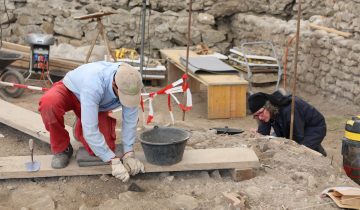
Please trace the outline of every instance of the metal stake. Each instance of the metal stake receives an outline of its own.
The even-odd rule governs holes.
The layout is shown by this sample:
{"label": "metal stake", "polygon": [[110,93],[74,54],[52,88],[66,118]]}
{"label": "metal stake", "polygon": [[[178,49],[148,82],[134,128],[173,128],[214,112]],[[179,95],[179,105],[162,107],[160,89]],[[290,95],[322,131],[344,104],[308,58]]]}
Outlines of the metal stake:
{"label": "metal stake", "polygon": [[296,42],[294,66],[294,75],[293,88],[292,95],[291,114],[290,131],[290,135],[289,138],[293,140],[294,121],[295,100],[296,89],[297,73],[298,54],[299,42],[300,26],[301,8],[301,0],[298,0],[298,4],[297,25],[296,38]]}
{"label": "metal stake", "polygon": [[143,77],[143,73],[144,55],[144,50],[145,32],[145,27],[146,9],[146,0],[143,0],[142,3],[141,21],[141,40],[140,57],[140,72],[142,79]]}
{"label": "metal stake", "polygon": [[[185,73],[188,74],[188,70],[189,54],[189,49],[191,42],[191,22],[192,6],[192,0],[187,0],[187,3],[189,3],[189,11],[188,26],[187,41],[186,58],[186,69]],[[183,109],[183,115],[182,120],[185,121],[185,112]],[[183,101],[185,102],[186,100],[186,96],[185,98],[186,92],[184,92],[184,97]]]}

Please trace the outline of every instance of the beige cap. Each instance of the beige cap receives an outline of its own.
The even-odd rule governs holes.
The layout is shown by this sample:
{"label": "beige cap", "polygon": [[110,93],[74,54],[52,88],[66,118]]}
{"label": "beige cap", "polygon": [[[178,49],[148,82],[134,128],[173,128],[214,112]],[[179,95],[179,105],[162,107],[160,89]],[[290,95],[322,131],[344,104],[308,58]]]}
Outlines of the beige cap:
{"label": "beige cap", "polygon": [[128,64],[124,63],[122,63],[118,69],[115,76],[115,82],[118,88],[118,94],[120,101],[124,106],[129,107],[136,107],[140,104],[141,90],[143,87],[142,78],[140,73],[134,68]]}

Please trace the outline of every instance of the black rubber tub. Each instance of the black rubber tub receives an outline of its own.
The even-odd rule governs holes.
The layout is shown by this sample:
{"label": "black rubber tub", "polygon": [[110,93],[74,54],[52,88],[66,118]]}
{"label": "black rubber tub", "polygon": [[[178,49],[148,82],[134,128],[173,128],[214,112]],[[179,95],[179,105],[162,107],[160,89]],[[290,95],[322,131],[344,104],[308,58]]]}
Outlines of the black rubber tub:
{"label": "black rubber tub", "polygon": [[159,165],[171,165],[180,162],[182,159],[186,144],[191,135],[188,131],[182,129],[176,128],[163,128],[155,126],[153,129],[145,131],[140,135],[140,139],[143,150],[147,161],[152,164]]}

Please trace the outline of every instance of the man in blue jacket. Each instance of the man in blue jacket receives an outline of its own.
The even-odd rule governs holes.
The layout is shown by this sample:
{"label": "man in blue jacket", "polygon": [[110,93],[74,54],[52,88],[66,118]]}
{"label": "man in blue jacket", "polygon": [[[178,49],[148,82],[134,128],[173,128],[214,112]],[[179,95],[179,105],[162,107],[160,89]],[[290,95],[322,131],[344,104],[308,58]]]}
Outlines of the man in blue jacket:
{"label": "man in blue jacket", "polygon": [[[143,86],[142,79],[140,73],[128,64],[111,63],[102,61],[98,62],[85,64],[66,74],[63,80],[54,84],[52,88],[43,95],[39,103],[39,108],[45,127],[50,133],[50,139],[51,149],[54,154],[51,164],[53,168],[63,168],[67,166],[73,153],[73,149],[70,143],[70,137],[64,126],[64,113],[73,110],[78,119],[75,131],[75,135],[82,143],[89,154],[98,156],[102,161],[111,163],[112,171],[112,175],[120,179],[125,182],[129,179],[129,175],[134,175],[140,172],[144,172],[144,166],[134,155],[133,145],[136,137],[136,130],[138,118],[138,105],[140,104],[141,90]],[[114,152],[115,148],[115,130],[116,120],[108,116],[108,112],[122,105],[122,141],[124,153],[123,157],[116,157]],[[126,165],[129,171],[123,166]]]}
{"label": "man in blue jacket", "polygon": [[[286,96],[277,91],[272,94],[268,94],[259,92],[249,96],[248,101],[249,108],[254,118],[258,120],[259,123],[257,132],[263,135],[270,135],[271,129],[272,127],[277,137],[281,137],[290,138],[290,129],[291,109],[292,95]],[[325,120],[322,114],[312,106],[303,100],[295,96],[294,124],[293,135],[293,139],[298,143],[308,147],[326,156],[324,148],[320,145],[326,135],[326,125]]]}

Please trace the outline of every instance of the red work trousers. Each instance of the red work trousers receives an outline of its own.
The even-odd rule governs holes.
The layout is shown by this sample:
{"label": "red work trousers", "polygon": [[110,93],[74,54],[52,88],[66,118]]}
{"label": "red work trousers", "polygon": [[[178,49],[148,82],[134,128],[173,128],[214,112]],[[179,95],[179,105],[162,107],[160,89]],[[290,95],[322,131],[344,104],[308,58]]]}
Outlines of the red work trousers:
{"label": "red work trousers", "polygon": [[[45,93],[41,98],[39,104],[39,111],[42,117],[43,122],[46,128],[46,130],[50,132],[50,139],[51,149],[54,154],[62,152],[67,148],[70,142],[69,134],[64,125],[64,116],[66,112],[73,110],[78,119],[74,131],[75,138],[82,143],[90,155],[95,155],[87,143],[83,136],[81,121],[81,106],[79,101],[75,95],[61,82],[54,83],[52,88]],[[98,119],[99,130],[103,134],[107,144],[111,150],[115,151],[115,147],[116,133],[115,135],[116,119],[108,116],[108,112],[99,112]]]}

